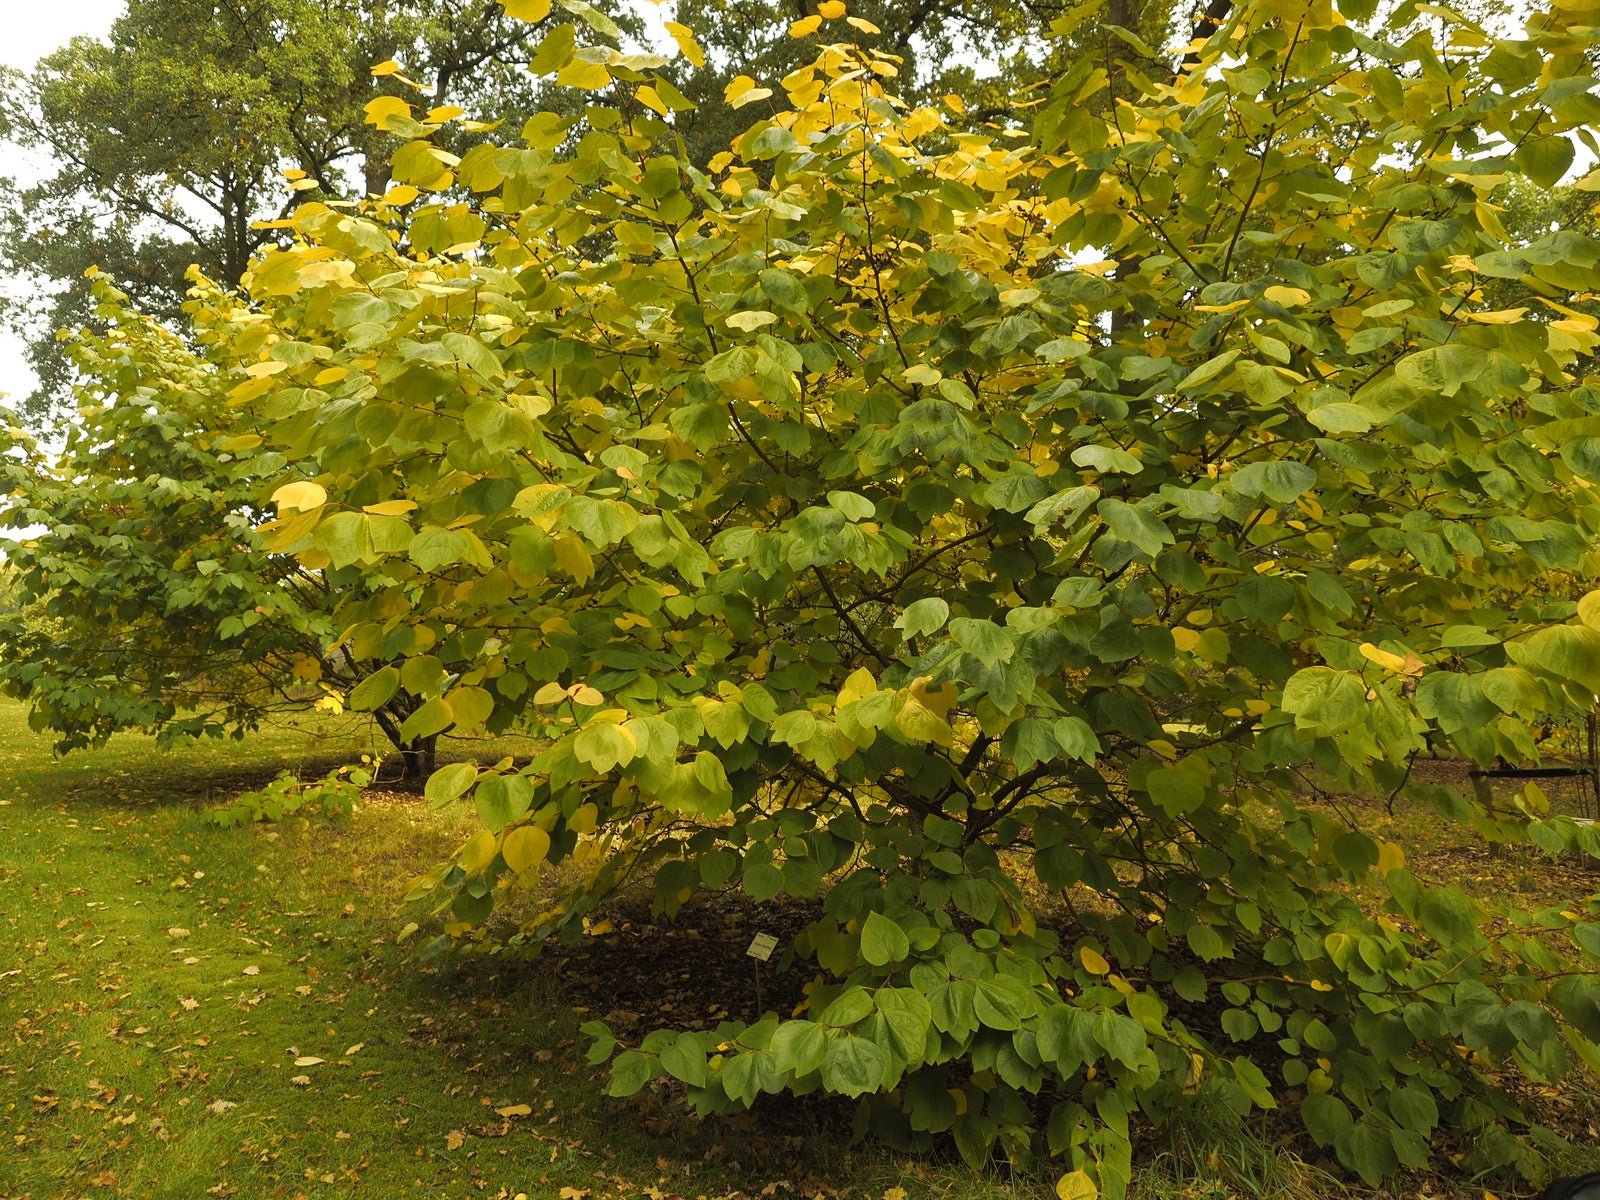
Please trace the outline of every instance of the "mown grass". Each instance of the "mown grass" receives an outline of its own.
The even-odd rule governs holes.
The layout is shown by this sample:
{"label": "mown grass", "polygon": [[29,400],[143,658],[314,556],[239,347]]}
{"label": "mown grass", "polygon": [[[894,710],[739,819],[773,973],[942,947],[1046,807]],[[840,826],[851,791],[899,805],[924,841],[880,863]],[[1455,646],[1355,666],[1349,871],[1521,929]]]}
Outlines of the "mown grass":
{"label": "mown grass", "polygon": [[215,830],[203,809],[290,766],[313,774],[370,748],[357,728],[326,721],[267,730],[241,743],[209,743],[162,753],[145,739],[117,738],[104,750],[55,761],[15,703],[0,703],[0,1197],[10,1200],[87,1196],[169,1197],[506,1196],[554,1197],[879,1196],[898,1186],[911,1196],[1008,1198],[1049,1194],[1042,1181],[1004,1181],[963,1169],[844,1149],[836,1127],[809,1129],[791,1119],[770,1130],[751,1120],[698,1124],[665,1104],[644,1128],[637,1107],[606,1099],[557,981],[527,966],[483,961],[424,968],[392,940],[405,919],[397,904],[406,879],[459,843],[464,820],[398,797],[363,806],[351,820]]}
{"label": "mown grass", "polygon": [[[428,967],[396,943],[405,881],[459,844],[471,819],[400,796],[375,796],[347,821],[288,821],[223,831],[205,822],[204,810],[288,767],[309,776],[374,749],[360,725],[328,718],[275,727],[244,740],[159,751],[146,739],[118,738],[103,750],[54,761],[46,739],[28,732],[22,707],[0,700],[0,1200],[54,1200],[59,1197],[515,1197],[587,1200],[770,1196],[910,1200],[1035,1200],[1053,1195],[1050,1178],[1011,1179],[848,1144],[848,1115],[797,1107],[699,1123],[669,1099],[646,1105],[605,1099],[601,1074],[585,1062],[572,996],[548,969],[488,958]],[[1329,1197],[1344,1191],[1338,1181],[1276,1148],[1269,1131],[1199,1112],[1135,1168],[1139,1200]],[[1393,835],[1449,868],[1448,831],[1402,812]],[[1485,886],[1515,888],[1514,867],[1498,861]],[[1534,869],[1526,882],[1548,888],[1549,873]]]}

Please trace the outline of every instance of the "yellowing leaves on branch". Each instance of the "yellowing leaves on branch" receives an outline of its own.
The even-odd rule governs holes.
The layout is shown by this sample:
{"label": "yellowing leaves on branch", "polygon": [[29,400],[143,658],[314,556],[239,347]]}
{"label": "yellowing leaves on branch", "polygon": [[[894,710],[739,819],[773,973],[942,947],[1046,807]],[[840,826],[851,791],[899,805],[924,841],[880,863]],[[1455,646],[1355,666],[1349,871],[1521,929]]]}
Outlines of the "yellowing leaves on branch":
{"label": "yellowing leaves on branch", "polygon": [[[669,68],[582,47],[579,27],[551,23],[532,69],[592,94],[582,116],[541,114],[515,139],[455,158],[426,135],[396,147],[396,178],[432,196],[406,218],[386,204],[301,209],[293,242],[258,262],[245,304],[202,291],[192,310],[237,422],[283,463],[272,547],[327,582],[338,645],[378,671],[366,700],[406,698],[405,735],[517,730],[538,740],[532,759],[436,773],[429,794],[474,804],[484,827],[421,885],[463,952],[485,948],[496,901],[547,864],[576,863],[561,900],[511,935],[519,945],[576,936],[623,881],[646,880],[669,917],[702,888],[817,903],[789,949],[817,979],[801,1009],[623,1044],[601,1023],[588,1025],[620,1096],[670,1076],[702,1113],[750,1106],[763,1093],[818,1090],[859,1100],[863,1122],[917,1146],[950,1141],[971,1162],[1060,1160],[1062,1196],[1125,1195],[1136,1125],[1186,1110],[1290,1113],[1302,1145],[1372,1183],[1433,1161],[1435,1131],[1451,1130],[1469,1168],[1536,1160],[1505,1075],[1540,1083],[1600,1062],[1600,978],[1600,908],[1487,924],[1459,891],[1429,888],[1324,793],[1424,788],[1409,769],[1416,755],[1443,748],[1479,763],[1535,760],[1537,725],[1586,711],[1600,685],[1600,633],[1551,580],[1595,575],[1600,519],[1600,337],[1580,319],[1600,285],[1600,242],[1564,228],[1512,243],[1493,215],[1492,189],[1514,174],[1543,187],[1577,142],[1594,148],[1593,12],[1575,5],[1536,11],[1510,36],[1433,9],[1450,52],[1375,19],[1373,5],[1238,3],[1193,29],[1186,57],[1142,47],[1139,67],[1090,55],[1041,85],[1031,127],[975,135],[896,97],[896,67],[831,0],[788,27],[816,56],[770,88],[741,74],[724,91],[746,125],[711,163],[684,161],[665,113],[680,111]],[[1593,825],[1492,817],[1470,795],[1432,793],[1444,819],[1555,851],[1600,852]],[[692,32],[671,29],[686,61],[697,62]]]}

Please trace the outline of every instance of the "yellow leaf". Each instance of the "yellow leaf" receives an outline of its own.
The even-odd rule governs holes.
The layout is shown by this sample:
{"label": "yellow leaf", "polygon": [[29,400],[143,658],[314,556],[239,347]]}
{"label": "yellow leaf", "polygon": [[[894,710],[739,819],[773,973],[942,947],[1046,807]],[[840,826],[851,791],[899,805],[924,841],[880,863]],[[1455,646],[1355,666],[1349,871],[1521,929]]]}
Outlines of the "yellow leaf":
{"label": "yellow leaf", "polygon": [[529,23],[535,23],[543,20],[550,12],[552,5],[551,0],[500,0],[508,16]]}
{"label": "yellow leaf", "polygon": [[812,34],[821,26],[822,17],[813,15],[795,21],[789,26],[788,33],[793,38],[803,38]]}
{"label": "yellow leaf", "polygon": [[313,1056],[301,1056],[294,1059],[294,1065],[298,1067],[306,1067],[319,1065],[327,1061],[321,1057]]}
{"label": "yellow leaf", "polygon": [[847,18],[847,23],[859,30],[870,35],[876,35],[882,32],[880,27],[870,21],[859,17],[851,16]]}
{"label": "yellow leaf", "polygon": [[1527,311],[1526,307],[1518,307],[1510,309],[1467,313],[1467,318],[1474,322],[1493,325],[1501,325],[1512,324],[1520,321]]}
{"label": "yellow leaf", "polygon": [[523,1103],[501,1107],[496,1109],[497,1114],[503,1117],[518,1117],[531,1115],[533,1109],[529,1104]]}
{"label": "yellow leaf", "polygon": [[817,12],[824,20],[833,20],[842,17],[846,14],[846,5],[839,0],[822,0],[817,7]]}
{"label": "yellow leaf", "polygon": [[313,381],[315,387],[324,387],[341,381],[349,375],[349,371],[342,367],[330,367],[318,372]]}
{"label": "yellow leaf", "polygon": [[1406,862],[1404,850],[1397,844],[1390,842],[1379,842],[1378,870],[1385,875],[1392,870],[1403,868]]}
{"label": "yellow leaf", "polygon": [[596,828],[598,812],[596,805],[592,803],[583,803],[578,808],[566,822],[568,829],[579,834],[589,834]]}
{"label": "yellow leaf", "polygon": [[1304,289],[1275,285],[1267,288],[1263,294],[1266,299],[1288,308],[1300,306],[1310,301],[1312,295]]}
{"label": "yellow leaf", "polygon": [[387,516],[399,516],[414,510],[418,507],[414,501],[399,499],[363,506],[363,511],[369,514]]}
{"label": "yellow leaf", "polygon": [[1194,630],[1186,627],[1178,627],[1171,630],[1175,646],[1179,651],[1187,653],[1194,651],[1201,641],[1200,634]]}
{"label": "yellow leaf", "polygon": [[859,668],[846,679],[837,696],[836,708],[840,709],[877,691],[877,683],[870,671],[864,668]]}
{"label": "yellow leaf", "polygon": [[1057,1182],[1056,1193],[1060,1200],[1097,1200],[1099,1193],[1098,1188],[1086,1172],[1080,1169],[1067,1173]]}
{"label": "yellow leaf", "polygon": [[564,534],[554,540],[557,565],[581,585],[594,576],[594,565],[592,556],[579,538],[570,534]]}
{"label": "yellow leaf", "polygon": [[581,684],[571,691],[571,696],[575,703],[591,707],[598,706],[604,702],[604,696],[599,690],[587,684]]}
{"label": "yellow leaf", "polygon": [[380,129],[387,129],[390,121],[397,117],[410,117],[412,111],[410,105],[400,97],[384,95],[374,98],[365,105],[366,123],[373,125]]}
{"label": "yellow leaf", "polygon": [[967,110],[964,100],[958,95],[950,94],[943,97],[943,103],[953,111],[959,114],[965,114]]}
{"label": "yellow leaf", "polygon": [[536,826],[520,826],[507,833],[501,852],[507,864],[513,871],[522,872],[538,866],[545,861],[551,846],[549,835],[542,829]]}
{"label": "yellow leaf", "polygon": [[745,93],[755,88],[755,81],[748,75],[741,74],[736,76],[725,85],[724,92],[724,100],[730,104]]}
{"label": "yellow leaf", "polygon": [[1402,674],[1406,673],[1407,661],[1404,657],[1382,649],[1371,643],[1361,643],[1360,650],[1363,657],[1393,673]]}
{"label": "yellow leaf", "polygon": [[1577,603],[1577,615],[1584,625],[1600,630],[1600,591],[1591,591],[1583,596]]}
{"label": "yellow leaf", "polygon": [[929,677],[919,677],[911,684],[911,694],[914,699],[931,711],[942,720],[947,717],[957,700],[957,692],[953,683],[947,683],[931,691],[928,686],[931,681]]}
{"label": "yellow leaf", "polygon": [[635,93],[636,98],[649,109],[664,117],[669,115],[669,109],[653,86],[643,85]]}
{"label": "yellow leaf", "polygon": [[915,699],[908,699],[895,718],[896,726],[905,737],[915,743],[932,743],[945,746],[953,745],[953,736],[949,725],[931,710]]}
{"label": "yellow leaf", "polygon": [[550,682],[543,685],[535,692],[533,700],[536,705],[546,705],[559,703],[567,698],[567,691],[560,683]]}
{"label": "yellow leaf", "polygon": [[730,107],[737,109],[770,97],[774,93],[768,88],[752,88],[742,93],[736,100],[731,102]]}
{"label": "yellow leaf", "polygon": [[745,311],[728,315],[725,323],[732,328],[748,332],[776,322],[777,316],[771,312],[757,311]]}
{"label": "yellow leaf", "polygon": [[703,51],[690,28],[678,22],[670,21],[664,23],[664,27],[673,38],[682,54],[696,67],[704,67],[705,59]]}
{"label": "yellow leaf", "polygon": [[612,77],[604,65],[575,58],[560,69],[556,77],[556,84],[582,90],[599,90],[611,84]]}
{"label": "yellow leaf", "polygon": [[382,198],[384,203],[394,206],[402,206],[410,203],[417,199],[420,193],[416,187],[409,185],[398,185],[389,189]]}
{"label": "yellow leaf", "polygon": [[942,373],[932,367],[922,364],[918,364],[906,369],[902,375],[903,380],[910,384],[926,386],[934,386],[943,378]]}
{"label": "yellow leaf", "polygon": [[497,849],[495,835],[485,828],[475,834],[464,845],[458,855],[459,865],[467,874],[476,874],[485,869],[493,859]]}
{"label": "yellow leaf", "polygon": [[401,70],[400,64],[392,58],[373,66],[370,70],[371,75],[375,77],[383,77],[396,74]]}
{"label": "yellow leaf", "polygon": [[280,487],[272,494],[272,501],[280,510],[309,511],[319,508],[327,501],[327,490],[312,481],[297,481]]}
{"label": "yellow leaf", "polygon": [[1086,970],[1095,975],[1103,975],[1109,973],[1110,965],[1107,959],[1096,950],[1088,946],[1082,946],[1079,951],[1080,960]]}

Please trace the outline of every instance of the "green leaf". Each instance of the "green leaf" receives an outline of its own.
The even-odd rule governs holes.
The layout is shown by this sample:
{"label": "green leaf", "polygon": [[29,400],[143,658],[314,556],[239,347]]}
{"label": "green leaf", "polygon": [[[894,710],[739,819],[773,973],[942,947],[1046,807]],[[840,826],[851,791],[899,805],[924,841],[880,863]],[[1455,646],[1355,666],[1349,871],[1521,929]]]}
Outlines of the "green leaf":
{"label": "green leaf", "polygon": [[1506,649],[1511,658],[1521,666],[1566,681],[1577,683],[1588,693],[1600,693],[1600,631],[1582,626],[1557,626],[1542,630],[1525,639],[1506,643]]}
{"label": "green leaf", "polygon": [[1478,944],[1480,940],[1476,915],[1472,902],[1464,893],[1454,888],[1429,888],[1423,892],[1419,904],[1419,915],[1422,925],[1429,934],[1447,946],[1470,946]]}
{"label": "green leaf", "polygon": [[1356,674],[1325,667],[1312,667],[1296,672],[1285,685],[1282,700],[1282,709],[1295,717],[1296,729],[1314,736],[1330,736],[1347,731],[1363,721],[1366,709],[1366,687]]}
{"label": "green leaf", "polygon": [[443,699],[436,698],[426,702],[408,717],[399,730],[400,739],[405,742],[431,737],[449,728],[454,722],[454,716],[449,706]]}
{"label": "green leaf", "polygon": [[430,776],[425,789],[426,798],[436,806],[442,806],[458,798],[472,787],[478,776],[478,766],[471,762],[458,762],[441,767]]}
{"label": "green leaf", "polygon": [[354,711],[374,711],[381,708],[393,698],[400,686],[400,671],[392,666],[386,666],[361,681],[347,696],[347,706]]}
{"label": "green leaf", "polygon": [[1010,660],[1015,652],[1014,639],[1008,630],[990,621],[962,617],[952,620],[949,627],[952,638],[957,645],[985,665],[991,667]]}
{"label": "green leaf", "polygon": [[534,791],[532,782],[523,775],[489,775],[479,782],[474,797],[477,812],[486,827],[496,833],[528,811]]}
{"label": "green leaf", "polygon": [[795,1077],[807,1075],[821,1067],[829,1049],[829,1041],[825,1027],[809,1021],[792,1020],[779,1025],[770,1045],[777,1069]]}
{"label": "green leaf", "polygon": [[634,1051],[624,1051],[612,1062],[610,1083],[607,1093],[614,1097],[625,1097],[637,1094],[649,1081],[653,1074],[651,1058]]}
{"label": "green leaf", "polygon": [[906,639],[934,633],[943,627],[949,616],[950,608],[946,601],[937,597],[927,597],[914,602],[907,607],[895,623],[895,627],[901,629]]}
{"label": "green leaf", "polygon": [[873,1001],[888,1028],[892,1050],[913,1067],[921,1062],[926,1051],[928,1034],[933,1025],[931,1006],[923,994],[913,988],[886,987],[874,992]]}
{"label": "green leaf", "polygon": [[1147,1037],[1144,1029],[1137,1021],[1113,1012],[1102,1012],[1094,1018],[1094,1039],[1113,1060],[1129,1068],[1136,1068],[1147,1046]]}
{"label": "green leaf", "polygon": [[693,1087],[705,1087],[709,1078],[707,1054],[699,1034],[686,1032],[678,1035],[673,1043],[660,1053],[660,1065],[673,1077]]}
{"label": "green leaf", "polygon": [[1230,479],[1231,488],[1241,495],[1252,498],[1264,498],[1278,505],[1291,504],[1316,483],[1316,471],[1306,464],[1290,461],[1274,460],[1248,464],[1234,472]]}
{"label": "green leaf", "polygon": [[1324,1147],[1331,1146],[1351,1129],[1354,1123],[1348,1106],[1336,1096],[1326,1093],[1311,1093],[1302,1100],[1300,1114],[1302,1122],[1317,1144]]}
{"label": "green leaf", "polygon": [[574,744],[574,753],[578,760],[588,765],[598,774],[605,774],[620,766],[625,766],[634,759],[638,750],[637,740],[629,730],[615,724],[597,724],[586,728],[578,734]]}
{"label": "green leaf", "polygon": [[1541,188],[1554,188],[1572,167],[1576,157],[1576,150],[1570,139],[1562,134],[1531,139],[1523,143],[1512,156],[1515,163],[1535,185]]}
{"label": "green leaf", "polygon": [[861,951],[863,959],[872,965],[881,967],[904,960],[910,949],[907,935],[899,925],[879,912],[874,911],[868,914],[861,931]]}
{"label": "green leaf", "polygon": [[849,1034],[841,1034],[832,1038],[822,1067],[822,1081],[828,1091],[852,1098],[881,1089],[889,1064],[881,1050],[873,1043],[865,1038]]}
{"label": "green leaf", "polygon": [[1114,534],[1152,558],[1159,554],[1164,546],[1174,544],[1175,538],[1170,528],[1161,520],[1146,510],[1116,499],[1102,499],[1097,507],[1097,512]]}
{"label": "green leaf", "polygon": [[1023,983],[1009,977],[1002,976],[994,978],[977,980],[973,1000],[974,1012],[979,1022],[988,1028],[1006,1031],[1019,1029],[1035,1007],[1030,991]]}

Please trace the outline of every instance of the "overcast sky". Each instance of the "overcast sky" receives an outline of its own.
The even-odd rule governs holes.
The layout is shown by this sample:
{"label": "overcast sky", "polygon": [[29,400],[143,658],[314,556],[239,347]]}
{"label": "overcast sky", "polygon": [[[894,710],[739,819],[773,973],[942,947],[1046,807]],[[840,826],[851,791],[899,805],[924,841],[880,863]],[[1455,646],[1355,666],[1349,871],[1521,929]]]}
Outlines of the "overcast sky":
{"label": "overcast sky", "polygon": [[[107,32],[112,21],[123,10],[123,0],[47,0],[42,3],[15,3],[7,5],[5,34],[0,39],[0,62],[13,67],[28,68],[42,55],[80,34],[101,36]],[[13,339],[0,333],[0,392],[18,401],[32,390],[34,380],[23,359],[21,346]],[[3,282],[9,292],[13,281],[7,280]]]}

